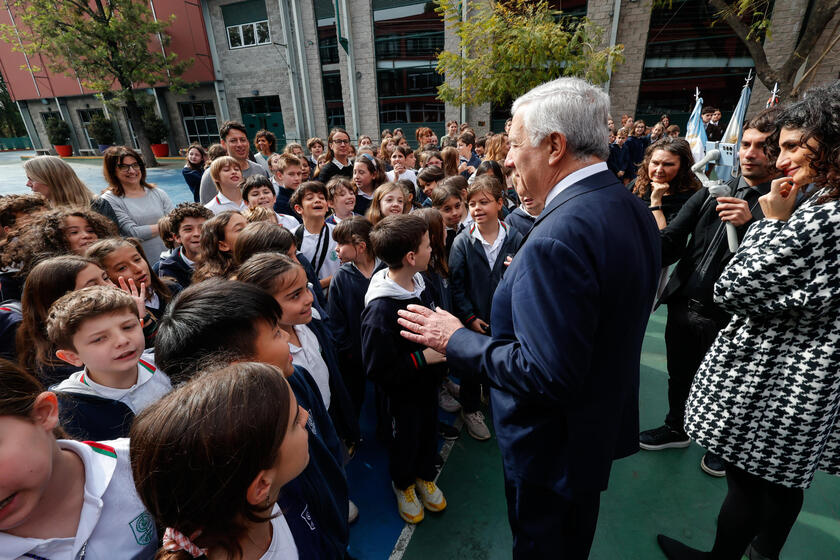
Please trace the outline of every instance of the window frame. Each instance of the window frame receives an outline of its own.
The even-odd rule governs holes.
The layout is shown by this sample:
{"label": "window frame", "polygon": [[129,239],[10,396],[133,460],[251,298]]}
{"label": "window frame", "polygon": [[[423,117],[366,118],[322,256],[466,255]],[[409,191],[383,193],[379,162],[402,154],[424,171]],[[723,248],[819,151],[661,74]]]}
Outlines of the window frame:
{"label": "window frame", "polygon": [[[226,26],[226,34],[229,50],[235,50],[260,46],[268,45],[272,43],[270,27],[268,19],[245,23]],[[244,28],[249,26],[253,35],[254,44],[245,44],[245,39]],[[236,29],[241,42],[238,46],[233,46],[231,40],[231,29]],[[264,24],[267,35],[267,40],[259,43],[259,37],[258,26]]]}

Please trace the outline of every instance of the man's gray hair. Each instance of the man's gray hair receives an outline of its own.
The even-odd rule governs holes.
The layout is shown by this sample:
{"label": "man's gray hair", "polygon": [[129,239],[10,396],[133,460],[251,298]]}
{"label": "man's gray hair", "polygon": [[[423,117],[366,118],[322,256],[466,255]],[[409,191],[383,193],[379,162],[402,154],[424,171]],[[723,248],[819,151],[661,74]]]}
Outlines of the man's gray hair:
{"label": "man's gray hair", "polygon": [[512,108],[512,115],[521,110],[525,130],[532,145],[536,146],[547,136],[555,132],[562,134],[566,137],[570,152],[580,160],[592,155],[604,160],[609,156],[608,138],[609,132],[607,123],[609,108],[609,96],[599,88],[581,79],[566,77],[548,82],[534,88],[514,101]]}

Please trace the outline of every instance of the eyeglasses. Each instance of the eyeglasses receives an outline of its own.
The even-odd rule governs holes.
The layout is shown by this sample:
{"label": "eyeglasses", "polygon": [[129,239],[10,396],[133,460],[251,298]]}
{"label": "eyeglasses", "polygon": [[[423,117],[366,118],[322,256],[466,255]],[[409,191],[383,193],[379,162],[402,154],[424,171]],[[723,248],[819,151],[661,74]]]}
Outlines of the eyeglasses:
{"label": "eyeglasses", "polygon": [[118,164],[117,167],[119,170],[124,171],[131,169],[135,171],[140,171],[141,168],[139,163],[135,163],[131,164]]}
{"label": "eyeglasses", "polygon": [[342,140],[336,139],[334,139],[333,142],[334,144],[345,145],[350,144],[350,141],[341,139]]}

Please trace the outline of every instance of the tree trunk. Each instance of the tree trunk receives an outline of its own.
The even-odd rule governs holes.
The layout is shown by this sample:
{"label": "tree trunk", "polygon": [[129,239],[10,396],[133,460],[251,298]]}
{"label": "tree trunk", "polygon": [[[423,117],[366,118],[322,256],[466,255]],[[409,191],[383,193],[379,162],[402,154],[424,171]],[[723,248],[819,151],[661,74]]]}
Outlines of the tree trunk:
{"label": "tree trunk", "polygon": [[134,96],[133,91],[127,90],[125,94],[126,107],[129,119],[136,135],[140,150],[147,168],[157,167],[158,163],[151,149],[150,144],[143,121],[142,115],[142,111]]}

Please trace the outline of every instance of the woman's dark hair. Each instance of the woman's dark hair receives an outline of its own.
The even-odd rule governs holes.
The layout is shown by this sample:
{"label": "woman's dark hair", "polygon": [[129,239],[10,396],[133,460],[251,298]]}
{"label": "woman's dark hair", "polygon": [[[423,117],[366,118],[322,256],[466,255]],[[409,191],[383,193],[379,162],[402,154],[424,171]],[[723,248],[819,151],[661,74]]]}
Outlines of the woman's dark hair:
{"label": "woman's dark hair", "polygon": [[[165,308],[172,299],[172,294],[170,289],[164,281],[156,274],[143,249],[142,244],[139,239],[131,237],[129,238],[110,238],[98,241],[91,245],[86,252],[86,256],[97,262],[100,267],[107,273],[107,268],[105,265],[105,261],[110,254],[119,249],[125,247],[129,247],[134,248],[141,257],[145,261],[149,271],[150,288],[149,297],[151,297],[152,293],[157,294],[161,302],[161,309]],[[111,277],[111,281],[117,284],[117,279]]]}
{"label": "woman's dark hair", "polygon": [[134,158],[139,166],[141,175],[140,181],[140,185],[146,188],[153,188],[156,186],[146,182],[147,171],[141,155],[133,149],[127,146],[112,146],[105,151],[103,155],[103,174],[109,186],[102,192],[109,191],[117,196],[121,197],[125,195],[124,189],[118,178],[117,171],[117,166],[122,163],[124,158],[129,156]]}
{"label": "woman's dark hair", "polygon": [[[233,558],[242,552],[238,541],[246,534],[248,522],[264,522],[270,520],[273,502],[254,507],[247,499],[247,490],[260,471],[270,469],[277,461],[280,448],[288,430],[292,399],[289,385],[278,368],[264,363],[244,362],[205,372],[150,406],[135,418],[130,431],[130,455],[133,477],[139,497],[156,522],[186,535],[201,534],[191,540],[200,548],[221,547]],[[184,551],[160,553],[157,557],[170,559],[193,558]]]}
{"label": "woman's dark hair", "polygon": [[499,182],[503,187],[506,183],[506,176],[500,164],[494,160],[485,160],[480,163],[475,172],[475,177],[487,174],[492,174]]}
{"label": "woman's dark hair", "polygon": [[213,278],[190,286],[175,297],[160,320],[155,342],[155,360],[159,368],[167,373],[174,383],[185,381],[200,371],[203,364],[214,361],[246,361],[256,356],[257,323],[261,320],[275,327],[282,318],[282,309],[272,296],[255,286],[232,280]]}
{"label": "woman's dark hair", "polygon": [[240,265],[257,253],[272,252],[287,254],[291,248],[296,246],[294,235],[285,228],[266,222],[253,222],[245,226],[238,236],[234,245],[233,254],[236,265]]}
{"label": "woman's dark hair", "polygon": [[92,259],[74,255],[64,255],[50,258],[35,265],[26,279],[21,300],[22,320],[16,334],[16,348],[19,364],[28,371],[37,372],[39,364],[48,365],[64,364],[54,356],[54,350],[46,335],[46,321],[50,307],[62,296],[75,289],[77,275],[90,265],[99,265]]}
{"label": "woman's dark hair", "polygon": [[[199,143],[193,143],[189,145],[186,151],[187,158],[185,167],[188,167],[193,170],[200,171],[204,170],[207,159],[207,153],[204,148]],[[194,149],[198,150],[202,154],[202,159],[200,163],[196,164],[191,163],[188,158],[189,152]]]}
{"label": "woman's dark hair", "polygon": [[36,263],[46,258],[68,254],[72,254],[66,240],[64,232],[66,217],[78,217],[87,221],[99,239],[117,236],[117,230],[114,223],[100,214],[87,208],[62,207],[36,216],[27,227],[22,229],[20,235],[9,239],[3,248],[0,262],[4,268],[18,269],[18,275],[25,277]]}
{"label": "woman's dark hair", "polygon": [[441,213],[436,208],[426,208],[417,209],[414,213],[424,219],[428,228],[430,243],[432,250],[432,255],[429,265],[430,269],[442,278],[447,278],[449,274],[446,246],[446,231]]}
{"label": "woman's dark hair", "polygon": [[814,173],[813,182],[818,188],[826,191],[815,200],[819,204],[840,198],[840,81],[830,86],[811,89],[804,94],[804,98],[783,108],[776,117],[775,123],[778,128],[777,132],[766,139],[771,158],[774,162],[779,155],[778,137],[782,129],[802,131],[800,143],[807,146],[811,153],[808,157],[812,169]]}
{"label": "woman's dark hair", "polygon": [[240,267],[237,273],[237,281],[257,286],[272,295],[280,288],[284,276],[289,272],[304,268],[301,264],[284,254],[263,252],[255,254],[246,260]]}
{"label": "woman's dark hair", "polygon": [[273,153],[276,151],[276,136],[271,132],[267,130],[263,129],[258,131],[255,135],[254,140],[254,145],[255,149],[259,152],[260,150],[256,142],[261,138],[265,138],[269,144],[269,151]]}
{"label": "woman's dark hair", "polygon": [[651,180],[648,174],[648,166],[654,152],[661,150],[679,156],[680,166],[676,176],[669,184],[671,194],[682,192],[695,192],[703,186],[691,169],[694,162],[690,146],[686,140],[677,138],[665,137],[653,143],[646,149],[644,159],[639,167],[633,189],[633,193],[642,198],[648,195],[651,190]]}
{"label": "woman's dark hair", "polygon": [[226,211],[218,214],[205,222],[202,226],[199,256],[193,276],[193,282],[199,282],[208,278],[217,277],[225,278],[235,269],[235,265],[232,252],[224,252],[219,249],[219,241],[225,241],[225,229],[234,214],[242,214],[237,211]]}

